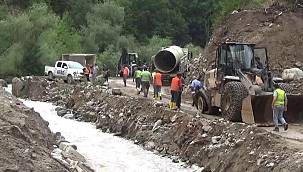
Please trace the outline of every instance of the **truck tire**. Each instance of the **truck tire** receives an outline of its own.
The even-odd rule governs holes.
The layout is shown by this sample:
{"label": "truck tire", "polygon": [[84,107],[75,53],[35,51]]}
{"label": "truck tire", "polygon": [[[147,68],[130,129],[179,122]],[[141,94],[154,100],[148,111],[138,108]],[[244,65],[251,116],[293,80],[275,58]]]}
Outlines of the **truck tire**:
{"label": "truck tire", "polygon": [[284,83],[278,83],[279,87],[283,90],[285,91],[285,93],[291,94],[293,92],[293,88],[290,84]]}
{"label": "truck tire", "polygon": [[70,75],[68,75],[67,78],[67,80],[66,80],[68,84],[72,84],[74,81],[73,82],[73,77]]}
{"label": "truck tire", "polygon": [[241,116],[242,102],[244,98],[248,96],[248,92],[247,90],[242,83],[233,81],[225,84],[221,100],[221,109],[223,117],[233,122],[241,122],[242,120]]}
{"label": "truck tire", "polygon": [[52,72],[48,72],[48,80],[52,81],[54,78],[53,73]]}

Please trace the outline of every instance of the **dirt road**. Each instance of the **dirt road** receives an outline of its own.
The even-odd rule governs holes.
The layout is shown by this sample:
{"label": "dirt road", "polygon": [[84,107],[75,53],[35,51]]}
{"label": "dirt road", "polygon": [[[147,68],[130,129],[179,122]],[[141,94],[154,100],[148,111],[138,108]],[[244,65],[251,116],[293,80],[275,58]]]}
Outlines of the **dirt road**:
{"label": "dirt road", "polygon": [[[120,88],[123,93],[129,96],[142,97],[143,97],[143,93],[142,93],[139,95],[138,96],[135,87],[135,83],[132,79],[128,79],[127,82],[127,87],[124,87],[123,83],[122,78],[111,78],[109,81],[109,87],[112,88]],[[191,100],[187,98],[182,98],[181,109],[181,111],[195,115],[199,112],[198,111],[195,107],[192,106],[192,100]],[[167,106],[170,101],[171,96],[170,94],[170,90],[169,86],[163,86],[161,92],[162,90],[162,97],[163,97],[161,101],[162,102]],[[208,119],[218,119],[221,117],[216,116],[212,116],[204,114],[199,114]],[[152,84],[149,90],[149,94],[148,97],[149,99],[153,99],[153,87]]]}

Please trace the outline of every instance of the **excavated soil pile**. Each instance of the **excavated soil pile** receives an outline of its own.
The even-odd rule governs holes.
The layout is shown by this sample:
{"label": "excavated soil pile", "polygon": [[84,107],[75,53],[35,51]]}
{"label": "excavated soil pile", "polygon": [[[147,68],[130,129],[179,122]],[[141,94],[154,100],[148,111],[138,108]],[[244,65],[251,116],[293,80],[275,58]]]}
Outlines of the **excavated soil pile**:
{"label": "excavated soil pile", "polygon": [[299,94],[303,95],[303,79],[299,79],[301,80],[295,80],[290,82],[291,85],[294,90],[293,91],[294,94]]}
{"label": "excavated soil pile", "polygon": [[222,42],[228,41],[233,42],[238,42],[255,43],[259,47],[266,47],[268,52],[270,67],[275,76],[281,76],[283,69],[291,68],[294,67],[303,68],[303,52],[302,48],[303,42],[303,8],[289,8],[277,4],[265,9],[249,10],[245,10],[237,12],[228,16],[219,27],[216,28],[209,43],[204,52],[203,56],[199,61],[193,68],[196,69],[190,75],[201,73],[212,63],[215,58],[217,45]]}
{"label": "excavated soil pile", "polygon": [[[62,116],[70,110],[73,111],[74,118],[78,120],[82,120],[96,123],[96,126],[105,132],[110,132],[122,137],[132,140],[136,143],[141,145],[148,150],[152,150],[161,155],[173,158],[174,162],[184,161],[190,164],[195,163],[200,166],[204,166],[209,171],[298,171],[302,171],[303,157],[302,150],[294,147],[290,148],[290,143],[275,135],[254,126],[238,123],[231,123],[222,119],[216,120],[208,120],[202,117],[198,114],[193,116],[188,114],[168,110],[161,102],[156,102],[142,98],[122,96],[113,96],[103,92],[99,87],[85,86],[67,86],[65,90],[63,85],[50,83],[48,84],[53,86],[47,86],[43,100],[53,101],[62,106],[62,108],[58,108],[58,115]],[[56,85],[59,87],[52,87]]]}
{"label": "excavated soil pile", "polygon": [[55,140],[53,135],[48,127],[48,123],[41,118],[39,114],[23,105],[24,104],[6,92],[0,86],[0,153],[0,171],[7,171],[13,172],[22,171],[26,172],[27,171],[70,171],[50,156]]}

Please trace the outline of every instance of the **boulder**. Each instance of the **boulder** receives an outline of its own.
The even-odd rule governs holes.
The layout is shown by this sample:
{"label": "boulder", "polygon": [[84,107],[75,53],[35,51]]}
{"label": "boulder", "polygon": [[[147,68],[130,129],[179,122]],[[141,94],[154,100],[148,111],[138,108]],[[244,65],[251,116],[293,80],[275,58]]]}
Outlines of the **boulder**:
{"label": "boulder", "polygon": [[120,89],[118,88],[113,88],[112,91],[112,95],[122,95],[122,93]]}
{"label": "boulder", "polygon": [[296,67],[302,69],[303,65],[303,63],[302,63],[299,61],[298,61],[293,65]]}
{"label": "boulder", "polygon": [[303,71],[301,69],[297,68],[293,68],[289,69],[285,69],[282,74],[282,79],[285,80],[291,81],[292,80],[298,80],[303,78]]}
{"label": "boulder", "polygon": [[6,81],[2,79],[0,79],[0,87],[7,87],[8,86]]}
{"label": "boulder", "polygon": [[213,136],[211,139],[213,144],[218,144],[221,139],[221,136]]}
{"label": "boulder", "polygon": [[74,147],[67,143],[63,142],[61,143],[60,143],[59,147],[62,151],[62,155],[64,158],[68,158],[73,160],[75,161],[82,162],[86,162],[86,161],[85,157],[75,150]]}
{"label": "boulder", "polygon": [[25,86],[23,82],[20,78],[15,77],[15,78],[12,79],[12,94],[17,97],[21,97],[25,95],[24,92],[24,88]]}
{"label": "boulder", "polygon": [[148,150],[153,150],[155,147],[155,143],[151,141],[150,141],[146,143],[145,148]]}
{"label": "boulder", "polygon": [[62,117],[68,113],[68,111],[64,109],[57,111],[57,115],[61,117]]}
{"label": "boulder", "polygon": [[157,120],[154,125],[152,129],[153,132],[157,130],[162,124],[162,120]]}

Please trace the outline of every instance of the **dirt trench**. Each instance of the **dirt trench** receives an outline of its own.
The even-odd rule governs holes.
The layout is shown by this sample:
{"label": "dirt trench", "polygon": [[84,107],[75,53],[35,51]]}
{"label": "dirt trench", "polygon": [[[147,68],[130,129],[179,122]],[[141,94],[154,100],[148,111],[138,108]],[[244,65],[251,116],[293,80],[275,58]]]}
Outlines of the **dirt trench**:
{"label": "dirt trench", "polygon": [[240,171],[302,171],[303,152],[300,148],[293,146],[283,138],[268,132],[263,129],[241,123],[231,123],[222,119],[217,119],[211,120],[203,118],[200,114],[193,115],[169,110],[160,102],[156,102],[145,98],[124,96],[114,96],[101,90],[101,88],[87,85],[68,85],[49,82],[42,79],[35,83],[43,82],[48,84],[44,91],[45,94],[39,98],[33,97],[43,101],[51,101],[62,107],[61,110],[69,109],[73,111],[74,119],[95,123],[97,129],[117,135],[134,141],[134,143],[142,145],[145,149],[153,151],[162,156],[173,157],[177,157],[178,161],[183,161],[189,164],[195,164],[205,167],[205,171]]}

